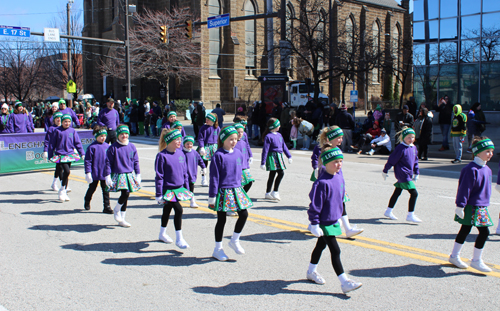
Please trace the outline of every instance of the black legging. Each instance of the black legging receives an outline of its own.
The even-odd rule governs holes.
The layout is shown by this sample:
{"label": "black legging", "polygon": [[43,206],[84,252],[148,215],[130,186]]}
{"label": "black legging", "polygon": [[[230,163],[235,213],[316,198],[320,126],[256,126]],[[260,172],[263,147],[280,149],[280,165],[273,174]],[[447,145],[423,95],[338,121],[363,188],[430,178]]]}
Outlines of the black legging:
{"label": "black legging", "polygon": [[54,178],[60,178],[58,179],[62,180],[62,177],[60,171],[61,168],[60,168],[59,164],[56,164],[55,170],[54,173]]}
{"label": "black legging", "polygon": [[269,173],[269,177],[267,182],[267,186],[266,193],[272,192],[271,191],[271,190],[275,176],[277,175],[276,179],[274,183],[274,191],[278,191],[279,187],[279,186],[284,175],[284,171],[282,170],[276,170],[274,171],[270,171]]}
{"label": "black legging", "polygon": [[106,189],[106,184],[104,180],[98,181],[100,180],[95,180],[90,184],[85,196],[85,204],[90,204],[92,197],[96,190],[98,183],[100,182],[103,198],[103,203],[104,207],[108,207],[110,206],[109,193]]}
{"label": "black legging", "polygon": [[[203,159],[203,161],[205,165],[206,168],[208,168],[208,162],[210,161],[206,160]],[[202,175],[204,175],[203,173]]]}
{"label": "black legging", "polygon": [[343,211],[342,216],[346,216],[347,215],[345,205],[345,203],[343,203]]}
{"label": "black legging", "polygon": [[312,253],[310,263],[316,265],[318,264],[321,256],[322,252],[328,244],[329,249],[330,249],[332,265],[337,275],[341,275],[344,271],[340,258],[341,251],[335,236],[322,236],[317,239],[317,243]]}
{"label": "black legging", "polygon": [[428,144],[424,142],[425,143],[419,142],[418,157],[419,159],[422,158],[422,154],[424,158],[427,158],[428,148]]}
{"label": "black legging", "polygon": [[243,187],[243,189],[246,191],[244,192],[248,192],[252,186],[253,184],[253,182],[249,182],[248,184]]}
{"label": "black legging", "polygon": [[[408,210],[409,212],[413,212],[415,208],[416,202],[418,195],[418,193],[416,189],[409,189],[411,190],[407,190],[410,194],[409,205]],[[403,189],[396,187],[390,199],[388,208],[394,208],[398,198],[401,194]]]}
{"label": "black legging", "polygon": [[[226,221],[226,218],[227,212],[219,212],[218,210],[217,215],[217,222],[215,228],[215,238],[216,242],[222,242],[223,237],[223,233]],[[237,212],[239,216],[235,226],[234,232],[237,233],[241,233],[248,217],[248,212],[245,208],[245,210],[239,211]]]}
{"label": "black legging", "polygon": [[128,199],[129,197],[129,192],[126,190],[121,190],[121,194],[118,200],[118,203],[121,204],[122,204],[121,211],[126,211]]}
{"label": "black legging", "polygon": [[64,188],[65,187],[68,185],[68,181],[70,173],[71,163],[59,163],[57,164],[56,165],[56,172],[59,171],[59,176],[61,180],[61,184]]}
{"label": "black legging", "polygon": [[[477,227],[479,233],[476,239],[475,244],[475,248],[480,249],[482,249],[489,235],[489,228],[487,227]],[[462,225],[459,232],[456,237],[455,242],[456,242],[460,244],[464,244],[465,241],[472,228],[472,226],[468,225]]]}
{"label": "black legging", "polygon": [[190,181],[189,186],[190,189],[188,189],[192,192],[194,192],[194,183],[191,183]]}
{"label": "black legging", "polygon": [[174,218],[174,226],[176,231],[181,230],[182,226],[182,219],[183,211],[182,207],[179,202],[168,202],[164,204],[163,209],[163,213],[161,219],[161,227],[166,227],[168,223],[169,217],[172,209],[174,209],[175,213]]}

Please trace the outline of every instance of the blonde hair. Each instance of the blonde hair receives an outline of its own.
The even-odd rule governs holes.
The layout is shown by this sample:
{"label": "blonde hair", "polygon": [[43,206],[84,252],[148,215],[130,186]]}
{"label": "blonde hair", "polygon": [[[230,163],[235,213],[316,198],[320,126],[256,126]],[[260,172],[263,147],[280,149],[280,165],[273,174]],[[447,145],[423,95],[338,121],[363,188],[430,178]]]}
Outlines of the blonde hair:
{"label": "blonde hair", "polygon": [[328,139],[327,137],[327,133],[331,131],[339,128],[338,126],[334,125],[333,126],[327,127],[324,128],[320,133],[317,140],[319,144],[320,147],[323,147],[323,145],[327,144]]}
{"label": "blonde hair", "polygon": [[177,129],[174,128],[163,128],[159,140],[159,152],[163,151],[167,146],[167,144],[164,139],[165,136],[171,132]]}
{"label": "blonde hair", "polygon": [[[325,143],[323,147],[322,145],[321,152],[322,153],[326,151],[330,150],[336,147],[329,143]],[[319,166],[322,166],[323,164],[321,157],[320,155],[319,157]]]}
{"label": "blonde hair", "polygon": [[404,126],[401,130],[396,133],[395,136],[397,139],[397,144],[399,144],[403,142],[402,133],[405,129],[409,128],[411,127]]}

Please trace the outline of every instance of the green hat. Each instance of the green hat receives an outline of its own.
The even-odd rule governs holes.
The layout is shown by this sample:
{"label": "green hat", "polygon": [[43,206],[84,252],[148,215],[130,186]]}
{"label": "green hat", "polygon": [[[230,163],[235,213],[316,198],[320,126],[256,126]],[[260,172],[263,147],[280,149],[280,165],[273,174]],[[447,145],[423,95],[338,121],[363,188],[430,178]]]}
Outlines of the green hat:
{"label": "green hat", "polygon": [[61,98],[58,102],[60,104],[65,104],[66,106],[66,101],[65,100]]}
{"label": "green hat", "polygon": [[269,126],[269,130],[272,130],[278,128],[280,126],[280,122],[277,118],[276,120],[273,124]]}
{"label": "green hat", "polygon": [[101,129],[94,135],[96,139],[100,136],[102,135],[106,135],[107,137],[107,130],[103,128],[104,129]]}
{"label": "green hat", "polygon": [[15,106],[16,108],[23,105],[22,102],[19,101],[15,103]]}
{"label": "green hat", "polygon": [[127,125],[121,125],[117,127],[116,134],[119,135],[123,133],[131,134],[130,133],[130,131]]}
{"label": "green hat", "polygon": [[328,140],[332,140],[336,138],[344,135],[342,130],[341,128],[338,128],[331,130],[327,132],[327,138]]}
{"label": "green hat", "polygon": [[415,135],[415,131],[411,128],[407,128],[403,130],[402,133],[402,139],[404,140],[407,135],[411,134]]}
{"label": "green hat", "polygon": [[194,144],[195,140],[193,136],[185,136],[183,140],[183,144],[188,143],[186,142],[190,142]]}
{"label": "green hat", "polygon": [[223,142],[231,135],[234,134],[238,134],[236,129],[232,126],[228,126],[222,130],[221,131],[219,135],[220,140]]}
{"label": "green hat", "polygon": [[172,111],[171,111],[167,114],[167,118],[168,118],[173,115],[176,116],[177,116],[176,112]]}
{"label": "green hat", "polygon": [[67,120],[65,119],[71,120],[71,118],[72,120],[71,115],[67,114],[64,114],[63,116],[62,114],[61,121]]}
{"label": "green hat", "polygon": [[176,121],[172,123],[171,124],[170,128],[172,128],[183,127],[181,122],[180,121]]}
{"label": "green hat", "polygon": [[216,122],[217,120],[217,116],[215,114],[211,113],[207,115],[206,118],[207,119],[211,120],[212,122]]}
{"label": "green hat", "polygon": [[181,138],[182,136],[181,131],[176,129],[164,136],[164,141],[165,141],[167,145],[174,141],[178,138]]}
{"label": "green hat", "polygon": [[474,155],[475,156],[485,150],[490,149],[494,149],[494,145],[492,141],[491,140],[487,138],[476,142],[473,144],[471,148]]}
{"label": "green hat", "polygon": [[240,120],[239,123],[243,125],[247,125],[249,123],[245,120]]}
{"label": "green hat", "polygon": [[54,112],[53,119],[59,118],[62,118],[63,114],[60,112],[56,112],[55,114]]}
{"label": "green hat", "polygon": [[245,128],[243,124],[239,123],[235,123],[233,126],[236,130],[239,129],[243,129]]}
{"label": "green hat", "polygon": [[330,162],[339,159],[343,159],[343,154],[340,148],[336,147],[323,152],[322,152],[320,156],[322,161],[323,165],[325,165]]}

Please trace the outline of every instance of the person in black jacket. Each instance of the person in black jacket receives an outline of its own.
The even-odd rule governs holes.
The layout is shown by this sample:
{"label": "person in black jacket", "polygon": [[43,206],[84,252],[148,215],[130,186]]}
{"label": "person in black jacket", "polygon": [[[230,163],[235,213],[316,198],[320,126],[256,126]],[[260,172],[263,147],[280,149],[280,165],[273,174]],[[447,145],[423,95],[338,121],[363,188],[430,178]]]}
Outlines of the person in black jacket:
{"label": "person in black jacket", "polygon": [[349,147],[353,144],[352,137],[352,133],[354,129],[355,125],[354,119],[352,115],[348,113],[346,108],[345,103],[342,103],[338,112],[335,119],[334,125],[339,126],[342,130],[344,134],[344,138],[342,142],[341,148],[343,152],[353,152]]}
{"label": "person in black jacket", "polygon": [[144,130],[145,111],[144,103],[141,101],[138,106],[137,108],[138,112],[138,127],[137,134],[140,135],[144,135],[145,129]]}
{"label": "person in black jacket", "polygon": [[[403,106],[403,111],[398,114],[397,116],[395,125],[396,133],[400,132],[404,127],[408,127],[412,129],[414,121],[413,114],[412,116],[409,112],[409,107],[406,105]],[[402,140],[398,139],[398,135],[396,135],[395,137],[396,143],[397,141],[396,146]]]}
{"label": "person in black jacket", "polygon": [[436,111],[439,112],[439,118],[438,120],[443,137],[442,146],[439,151],[449,150],[448,137],[450,133],[452,116],[453,112],[453,106],[449,99],[450,98],[446,95],[441,99]]}
{"label": "person in black jacket", "polygon": [[253,137],[250,139],[257,140],[259,139],[259,135],[260,129],[259,131],[260,119],[260,111],[261,101],[256,101],[253,108],[252,115],[251,119],[253,127]]}
{"label": "person in black jacket", "polygon": [[432,120],[429,116],[428,109],[424,107],[419,110],[420,127],[420,135],[418,141],[419,145],[418,152],[418,158],[421,160],[428,160],[427,155],[428,150],[428,146],[431,142],[432,130]]}
{"label": "person in black jacket", "polygon": [[130,113],[131,132],[131,136],[133,136],[137,135],[138,131],[138,107],[137,102],[134,98],[132,101]]}
{"label": "person in black jacket", "polygon": [[195,140],[198,140],[198,136],[200,127],[204,125],[205,121],[205,110],[203,106],[203,102],[199,101],[201,102],[194,102],[194,109],[193,114],[191,117],[192,122],[194,131],[195,133]]}

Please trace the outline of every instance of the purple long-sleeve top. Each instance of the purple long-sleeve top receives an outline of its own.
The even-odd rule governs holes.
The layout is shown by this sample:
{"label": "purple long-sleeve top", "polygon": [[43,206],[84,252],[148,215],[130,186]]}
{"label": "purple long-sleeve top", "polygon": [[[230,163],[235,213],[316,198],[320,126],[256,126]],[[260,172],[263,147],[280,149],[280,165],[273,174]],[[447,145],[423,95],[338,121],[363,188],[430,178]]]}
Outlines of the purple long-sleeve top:
{"label": "purple long-sleeve top", "polygon": [[461,170],[461,173],[459,178],[457,194],[455,203],[457,207],[465,207],[466,205],[479,206],[490,206],[490,201],[492,185],[492,170],[486,165],[480,166],[474,162],[471,162]]}
{"label": "purple long-sleeve top", "polygon": [[[162,129],[164,128],[169,129],[171,128],[171,124],[168,120],[166,123],[162,125]],[[184,127],[182,127],[181,130],[181,134],[183,138],[184,138],[186,134],[185,133]]]}
{"label": "purple long-sleeve top", "polygon": [[106,160],[106,171],[105,176],[109,175],[112,173],[122,174],[123,173],[130,173],[135,172],[136,174],[140,174],[139,159],[137,151],[135,145],[129,142],[127,145],[122,145],[117,141],[110,146],[107,151]]}
{"label": "purple long-sleeve top", "polygon": [[105,180],[106,174],[105,175],[106,163],[106,159],[107,149],[109,148],[109,144],[105,142],[103,143],[99,143],[95,141],[90,145],[89,145],[86,151],[84,164],[85,168],[85,173],[92,173],[92,180]]}
{"label": "purple long-sleeve top", "polygon": [[394,173],[397,180],[400,183],[411,181],[414,174],[417,175],[419,174],[418,160],[416,147],[413,145],[409,146],[401,142],[395,149],[389,157],[382,172],[387,173],[390,168],[394,166]]}
{"label": "purple long-sleeve top", "polygon": [[109,129],[116,130],[119,124],[119,114],[117,110],[113,108],[114,109],[110,109],[106,107],[106,108],[100,110],[97,119],[97,124],[101,126],[104,126]]}
{"label": "purple long-sleeve top", "polygon": [[314,183],[309,195],[311,201],[308,212],[309,220],[312,225],[316,225],[318,224],[327,226],[330,225],[335,224],[342,215],[343,209],[343,199],[345,195],[345,182],[342,174],[338,174],[332,175],[324,171]]}
{"label": "purple long-sleeve top", "polygon": [[7,122],[8,133],[27,133],[31,132],[31,126],[29,118],[27,114],[23,113],[11,113]]}
{"label": "purple long-sleeve top", "polygon": [[197,179],[197,167],[199,166],[202,168],[206,168],[206,166],[203,160],[197,151],[193,149],[190,150],[192,151],[186,152],[188,151],[183,151],[186,158],[188,181],[191,183],[195,183]]}
{"label": "purple long-sleeve top", "polygon": [[212,158],[210,165],[209,197],[216,197],[218,189],[242,187],[241,186],[242,166],[243,156],[238,149],[233,149],[232,154],[222,148],[219,148]]}
{"label": "purple long-sleeve top", "polygon": [[217,144],[217,141],[220,130],[220,127],[216,128],[212,126],[205,124],[200,128],[198,136],[198,144],[200,148],[204,147],[205,145],[212,144]]}
{"label": "purple long-sleeve top", "polygon": [[9,130],[7,124],[9,117],[9,115],[7,114],[4,114],[0,115],[0,121],[3,125],[3,127],[0,131],[0,134],[5,134],[9,133]]}
{"label": "purple long-sleeve top", "polygon": [[79,120],[76,114],[71,108],[68,107],[64,109],[63,110],[59,109],[59,113],[60,111],[63,115],[66,114],[70,115],[72,119],[72,123],[73,121],[76,125],[80,125],[79,122]]}
{"label": "purple long-sleeve top", "polygon": [[189,189],[186,162],[186,158],[182,150],[179,147],[173,154],[165,149],[158,153],[155,162],[155,168],[156,174],[155,181],[156,197],[162,196],[166,190],[175,189],[182,187]]}
{"label": "purple long-sleeve top", "polygon": [[48,156],[50,159],[53,155],[53,151],[54,145],[53,140],[54,142],[54,132],[56,128],[57,130],[57,126],[50,126],[47,132],[46,133],[44,141],[44,152],[48,152]]}
{"label": "purple long-sleeve top", "polygon": [[281,134],[277,132],[271,132],[266,135],[264,142],[262,153],[261,165],[265,165],[267,159],[267,155],[272,152],[282,153],[284,152],[286,156],[290,159],[292,156],[287,147]]}
{"label": "purple long-sleeve top", "polygon": [[51,126],[52,128],[53,124],[53,118],[51,114],[50,116],[46,116],[44,119],[44,122],[45,132],[48,132]]}
{"label": "purple long-sleeve top", "polygon": [[241,140],[238,141],[234,149],[238,149],[242,154],[243,159],[242,160],[242,169],[249,169],[250,167],[248,162],[249,158],[253,156],[249,145],[248,140],[243,140],[244,136],[243,136]]}
{"label": "purple long-sleeve top", "polygon": [[78,134],[75,129],[70,127],[66,129],[61,126],[54,129],[53,136],[53,153],[56,155],[69,155],[74,153],[75,148],[80,155],[81,156],[85,154],[81,141]]}
{"label": "purple long-sleeve top", "polygon": [[311,159],[312,168],[314,169],[318,168],[320,153],[321,155],[321,147],[317,144],[314,149],[312,154]]}
{"label": "purple long-sleeve top", "polygon": [[248,156],[249,158],[253,158],[253,154],[250,146],[248,137],[246,132],[244,132],[242,137],[241,140],[245,141],[247,144],[247,148]]}

